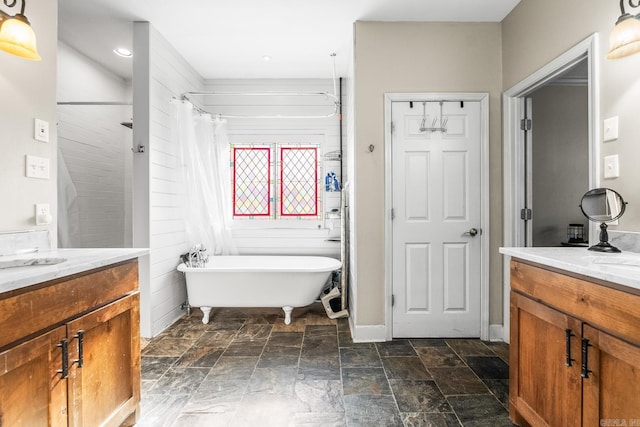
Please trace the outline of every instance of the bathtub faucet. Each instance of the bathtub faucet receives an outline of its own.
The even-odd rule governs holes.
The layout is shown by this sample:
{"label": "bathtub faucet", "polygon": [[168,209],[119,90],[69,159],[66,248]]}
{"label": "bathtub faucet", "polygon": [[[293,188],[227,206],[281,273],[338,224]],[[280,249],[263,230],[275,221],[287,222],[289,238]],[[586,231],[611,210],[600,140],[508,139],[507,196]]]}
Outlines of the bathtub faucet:
{"label": "bathtub faucet", "polygon": [[189,261],[190,267],[203,268],[206,264],[208,260],[208,256],[206,253],[206,249],[202,244],[198,244],[191,248],[189,255]]}

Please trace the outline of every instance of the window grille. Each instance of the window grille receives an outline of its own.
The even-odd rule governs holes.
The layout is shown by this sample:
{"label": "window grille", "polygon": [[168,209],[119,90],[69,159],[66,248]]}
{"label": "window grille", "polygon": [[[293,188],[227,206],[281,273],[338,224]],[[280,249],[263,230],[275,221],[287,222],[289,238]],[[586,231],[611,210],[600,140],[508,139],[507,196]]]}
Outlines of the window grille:
{"label": "window grille", "polygon": [[319,179],[320,169],[318,145],[287,144],[272,144],[266,145],[231,145],[232,159],[233,216],[237,219],[322,219],[320,206],[321,196]]}
{"label": "window grille", "polygon": [[271,208],[271,149],[267,147],[233,147],[233,201],[234,217],[270,217],[272,213]]}
{"label": "window grille", "polygon": [[280,214],[283,217],[307,216],[318,216],[318,169],[317,165],[318,159],[316,148],[304,148],[280,147],[280,156],[281,160],[280,165]]}

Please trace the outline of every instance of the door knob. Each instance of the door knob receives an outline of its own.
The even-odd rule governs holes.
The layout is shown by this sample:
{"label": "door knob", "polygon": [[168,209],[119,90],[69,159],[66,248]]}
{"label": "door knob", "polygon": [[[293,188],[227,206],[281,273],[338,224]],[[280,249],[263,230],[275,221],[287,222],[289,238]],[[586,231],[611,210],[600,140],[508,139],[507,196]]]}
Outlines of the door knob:
{"label": "door knob", "polygon": [[472,237],[474,237],[479,233],[478,229],[474,228],[471,228],[470,230],[462,234],[464,235],[468,235]]}

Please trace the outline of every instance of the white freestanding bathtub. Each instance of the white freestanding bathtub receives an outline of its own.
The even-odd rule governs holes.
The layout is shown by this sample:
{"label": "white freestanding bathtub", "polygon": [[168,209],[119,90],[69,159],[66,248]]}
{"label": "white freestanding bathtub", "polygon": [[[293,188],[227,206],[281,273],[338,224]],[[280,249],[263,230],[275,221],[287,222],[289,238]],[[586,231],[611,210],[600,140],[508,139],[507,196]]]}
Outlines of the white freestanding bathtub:
{"label": "white freestanding bathtub", "polygon": [[199,307],[203,312],[203,323],[208,323],[210,312],[213,307],[281,307],[285,313],[285,324],[290,324],[292,310],[296,307],[303,307],[311,304],[318,299],[332,272],[341,268],[341,261],[327,257],[303,256],[212,256],[203,268],[189,267],[183,263],[178,266],[178,270],[184,273],[186,278],[188,302],[190,306]]}

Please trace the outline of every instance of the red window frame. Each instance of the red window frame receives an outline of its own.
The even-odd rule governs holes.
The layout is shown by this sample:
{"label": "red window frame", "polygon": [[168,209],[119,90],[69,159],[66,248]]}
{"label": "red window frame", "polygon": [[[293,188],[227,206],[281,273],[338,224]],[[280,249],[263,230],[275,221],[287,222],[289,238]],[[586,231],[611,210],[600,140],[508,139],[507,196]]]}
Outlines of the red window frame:
{"label": "red window frame", "polygon": [[[271,148],[267,147],[233,147],[234,152],[233,156],[233,217],[271,217],[272,194],[271,193],[272,188],[271,181],[271,177],[272,173],[271,168]],[[236,170],[237,162],[237,155],[238,151],[266,151],[267,155],[267,169],[268,167],[267,175],[268,179],[267,188],[267,213],[254,214],[240,213],[237,212],[237,174]]]}
{"label": "red window frame", "polygon": [[[280,208],[279,213],[281,217],[318,217],[318,149],[315,147],[280,147],[280,184],[279,188]],[[285,171],[284,162],[284,155],[285,151],[309,151],[313,151],[314,165],[314,208],[313,212],[303,214],[301,213],[284,213],[284,199],[283,195],[284,189],[284,169]]]}

